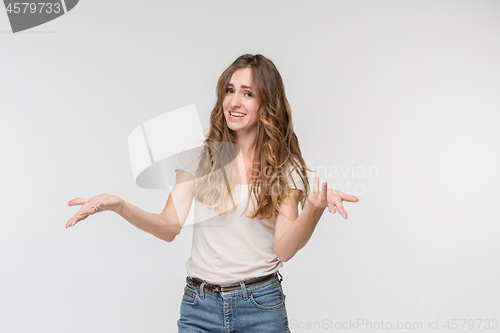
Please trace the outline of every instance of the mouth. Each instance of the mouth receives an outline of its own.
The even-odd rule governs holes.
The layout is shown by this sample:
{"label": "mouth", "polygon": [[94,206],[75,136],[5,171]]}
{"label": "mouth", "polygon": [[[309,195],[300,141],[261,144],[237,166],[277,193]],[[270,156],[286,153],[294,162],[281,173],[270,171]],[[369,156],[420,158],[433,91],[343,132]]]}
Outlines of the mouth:
{"label": "mouth", "polygon": [[240,119],[245,117],[246,115],[246,114],[238,112],[235,112],[229,111],[230,117],[236,119]]}

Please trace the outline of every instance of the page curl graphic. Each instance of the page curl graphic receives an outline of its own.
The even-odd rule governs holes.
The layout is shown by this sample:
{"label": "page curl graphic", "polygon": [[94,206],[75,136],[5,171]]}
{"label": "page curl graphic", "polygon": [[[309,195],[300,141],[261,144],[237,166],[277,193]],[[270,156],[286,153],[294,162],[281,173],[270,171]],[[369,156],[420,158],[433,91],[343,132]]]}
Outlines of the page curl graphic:
{"label": "page curl graphic", "polygon": [[[128,143],[132,172],[137,186],[147,189],[167,189],[171,191],[176,182],[176,176],[175,169],[182,153],[190,160],[196,160],[204,148],[203,142],[205,138],[200,120],[195,105],[193,104],[160,115],[145,122],[136,128],[129,134]],[[193,206],[192,204],[185,226],[193,223]],[[236,168],[236,163],[232,160],[222,167],[226,170]],[[239,152],[239,147],[232,142],[214,143],[218,145],[230,145]],[[216,173],[221,171],[215,169]]]}

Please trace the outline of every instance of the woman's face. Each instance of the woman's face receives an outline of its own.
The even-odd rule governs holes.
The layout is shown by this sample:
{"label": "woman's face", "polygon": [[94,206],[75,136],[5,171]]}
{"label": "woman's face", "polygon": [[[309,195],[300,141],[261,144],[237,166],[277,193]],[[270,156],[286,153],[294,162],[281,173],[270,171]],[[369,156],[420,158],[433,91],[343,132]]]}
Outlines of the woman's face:
{"label": "woman's face", "polygon": [[246,132],[250,133],[257,130],[256,126],[259,120],[257,112],[259,101],[251,85],[252,79],[252,72],[251,68],[244,68],[235,71],[232,76],[229,84],[226,88],[226,93],[223,102],[223,109],[227,124],[230,129],[241,133]]}

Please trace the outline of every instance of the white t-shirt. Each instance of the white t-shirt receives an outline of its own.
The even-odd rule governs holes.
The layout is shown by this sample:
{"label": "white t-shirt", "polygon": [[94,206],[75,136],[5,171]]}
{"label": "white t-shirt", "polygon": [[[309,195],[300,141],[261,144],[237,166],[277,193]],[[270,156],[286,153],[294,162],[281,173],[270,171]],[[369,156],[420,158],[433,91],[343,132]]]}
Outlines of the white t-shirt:
{"label": "white t-shirt", "polygon": [[[237,191],[235,198],[236,209],[232,214],[219,216],[199,202],[195,200],[193,234],[191,256],[186,263],[186,271],[189,276],[198,278],[212,284],[225,285],[274,273],[284,265],[274,252],[274,237],[275,227],[270,225],[270,221],[256,218],[252,219],[245,217],[255,210],[255,199],[249,201],[247,210],[245,212],[248,196],[248,185],[236,185]],[[203,145],[202,141],[196,140],[184,148],[177,165],[176,170],[184,170],[195,176],[199,161],[201,149],[191,149],[194,147]],[[292,174],[296,187],[288,174],[287,178],[291,188],[296,188],[304,192],[304,185],[298,173],[295,169]],[[233,209],[231,204],[229,209]]]}

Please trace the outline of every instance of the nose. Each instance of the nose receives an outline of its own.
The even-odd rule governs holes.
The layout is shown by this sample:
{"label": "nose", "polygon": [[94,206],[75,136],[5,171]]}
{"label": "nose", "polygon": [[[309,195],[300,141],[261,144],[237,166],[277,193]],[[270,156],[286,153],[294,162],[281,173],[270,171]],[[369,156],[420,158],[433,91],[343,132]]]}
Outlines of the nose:
{"label": "nose", "polygon": [[230,107],[233,108],[239,108],[241,105],[241,96],[238,95],[240,94],[233,94],[230,101]]}

